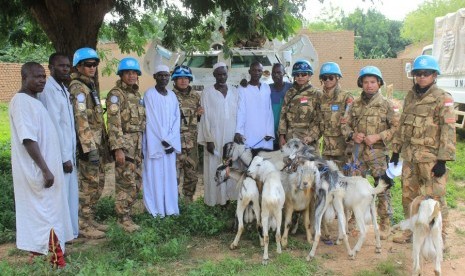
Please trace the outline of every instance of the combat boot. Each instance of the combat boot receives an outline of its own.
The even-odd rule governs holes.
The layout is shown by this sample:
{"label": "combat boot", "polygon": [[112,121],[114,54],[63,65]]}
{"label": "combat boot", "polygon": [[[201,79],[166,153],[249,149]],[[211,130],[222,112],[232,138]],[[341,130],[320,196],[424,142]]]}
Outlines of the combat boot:
{"label": "combat boot", "polygon": [[380,238],[381,240],[385,240],[389,237],[391,230],[390,224],[390,220],[389,218],[386,218],[382,219],[379,226],[380,230]]}
{"label": "combat boot", "polygon": [[96,229],[103,232],[107,232],[109,230],[109,226],[105,224],[102,224],[96,221],[93,218],[88,220],[89,224]]}
{"label": "combat boot", "polygon": [[100,239],[105,237],[105,233],[99,230],[95,229],[92,225],[87,222],[89,221],[84,221],[80,220],[79,223],[80,227],[79,236],[81,236],[88,239]]}
{"label": "combat boot", "polygon": [[140,226],[134,223],[130,217],[126,216],[121,219],[119,219],[118,223],[125,231],[131,233],[140,230]]}
{"label": "combat boot", "polygon": [[412,238],[413,234],[412,231],[408,230],[406,230],[402,232],[401,235],[394,237],[393,240],[394,243],[404,244],[406,243],[410,243],[412,242]]}

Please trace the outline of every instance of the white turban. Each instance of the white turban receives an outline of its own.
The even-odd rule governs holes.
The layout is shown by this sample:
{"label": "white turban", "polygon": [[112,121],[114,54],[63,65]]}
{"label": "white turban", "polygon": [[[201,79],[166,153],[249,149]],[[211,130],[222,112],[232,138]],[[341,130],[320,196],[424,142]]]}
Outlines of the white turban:
{"label": "white turban", "polygon": [[227,65],[223,62],[220,62],[216,63],[213,67],[213,71],[220,67],[226,67],[227,69]]}
{"label": "white turban", "polygon": [[154,73],[155,74],[157,74],[159,72],[168,72],[169,74],[169,67],[163,64],[162,64],[155,66]]}

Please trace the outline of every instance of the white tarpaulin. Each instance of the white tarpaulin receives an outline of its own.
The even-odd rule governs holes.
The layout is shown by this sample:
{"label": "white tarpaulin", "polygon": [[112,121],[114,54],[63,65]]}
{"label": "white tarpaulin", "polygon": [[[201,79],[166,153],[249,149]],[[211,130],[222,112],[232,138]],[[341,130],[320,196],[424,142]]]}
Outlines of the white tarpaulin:
{"label": "white tarpaulin", "polygon": [[434,43],[433,46],[433,55],[438,59],[441,72],[441,74],[454,75],[461,75],[465,74],[465,8],[463,8],[454,13],[450,13],[443,17],[439,17],[435,19]]}

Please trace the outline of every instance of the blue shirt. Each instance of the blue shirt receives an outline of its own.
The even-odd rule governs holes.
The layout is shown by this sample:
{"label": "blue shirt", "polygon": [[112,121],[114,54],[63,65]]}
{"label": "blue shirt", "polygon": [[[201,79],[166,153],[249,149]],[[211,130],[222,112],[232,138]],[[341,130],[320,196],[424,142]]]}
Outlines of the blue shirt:
{"label": "blue shirt", "polygon": [[[271,95],[270,93],[271,98],[272,106],[274,121],[274,127],[276,134],[278,129],[280,117],[280,113],[284,97],[287,91],[292,87],[292,83],[286,82],[285,81],[283,87],[279,90],[276,89],[274,83],[270,85]],[[278,142],[278,139],[274,140]]]}

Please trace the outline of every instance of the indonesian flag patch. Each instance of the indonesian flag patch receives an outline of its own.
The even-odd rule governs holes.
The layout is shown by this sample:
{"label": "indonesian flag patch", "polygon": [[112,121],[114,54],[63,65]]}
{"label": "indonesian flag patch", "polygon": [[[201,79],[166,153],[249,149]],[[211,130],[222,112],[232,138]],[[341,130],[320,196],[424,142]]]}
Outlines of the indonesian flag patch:
{"label": "indonesian flag patch", "polygon": [[300,103],[303,104],[307,104],[308,102],[308,98],[307,97],[304,97],[300,98]]}
{"label": "indonesian flag patch", "polygon": [[395,112],[399,112],[399,107],[395,105],[393,107],[393,111]]}
{"label": "indonesian flag patch", "polygon": [[453,106],[453,99],[449,98],[447,98],[446,100],[445,98],[444,106],[449,107],[449,106]]}

